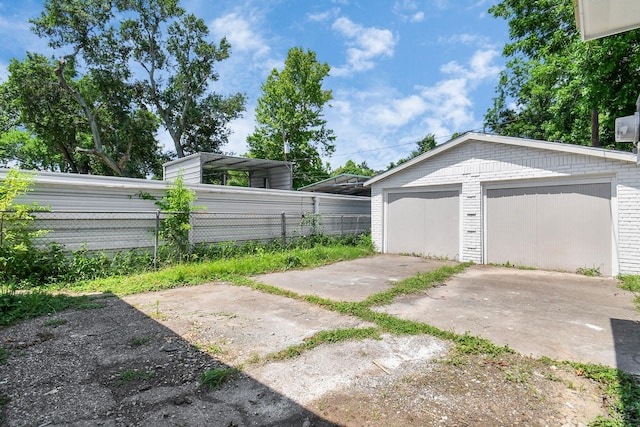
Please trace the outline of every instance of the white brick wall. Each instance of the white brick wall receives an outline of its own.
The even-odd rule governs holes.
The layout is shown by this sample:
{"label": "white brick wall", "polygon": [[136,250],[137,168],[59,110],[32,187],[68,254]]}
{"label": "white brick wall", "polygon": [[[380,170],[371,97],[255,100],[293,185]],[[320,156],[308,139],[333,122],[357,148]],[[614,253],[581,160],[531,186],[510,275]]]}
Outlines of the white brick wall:
{"label": "white brick wall", "polygon": [[394,189],[455,184],[462,186],[461,200],[462,207],[461,230],[461,260],[482,263],[483,238],[482,193],[483,185],[505,181],[528,180],[546,178],[586,178],[606,176],[617,184],[612,205],[617,235],[612,244],[617,244],[618,274],[640,274],[640,168],[635,162],[495,142],[469,141],[455,146],[372,184],[372,237],[378,251],[383,249],[384,218],[384,195],[387,190]]}

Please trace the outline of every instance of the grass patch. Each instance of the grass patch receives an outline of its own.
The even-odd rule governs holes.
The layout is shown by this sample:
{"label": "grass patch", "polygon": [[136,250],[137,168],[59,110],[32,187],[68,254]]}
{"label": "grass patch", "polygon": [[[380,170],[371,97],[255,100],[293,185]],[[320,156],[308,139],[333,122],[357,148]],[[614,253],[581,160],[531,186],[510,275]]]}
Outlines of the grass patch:
{"label": "grass patch", "polygon": [[610,418],[599,417],[589,426],[604,427],[613,427],[636,426],[640,425],[640,384],[635,378],[628,374],[617,369],[606,366],[594,364],[587,364],[565,361],[563,363],[574,368],[577,375],[591,379],[601,384],[607,396],[609,396],[608,406]]}
{"label": "grass patch", "polygon": [[210,369],[206,371],[200,375],[200,381],[202,386],[210,390],[215,389],[220,389],[225,382],[237,376],[239,372],[238,369],[232,368],[219,368],[215,369]]}
{"label": "grass patch", "polygon": [[599,277],[602,275],[599,267],[593,267],[589,268],[585,267],[581,267],[576,270],[576,274],[578,274],[590,277]]}
{"label": "grass patch", "polygon": [[0,347],[0,365],[4,365],[7,363],[9,356],[9,351],[3,347]]}
{"label": "grass patch", "polygon": [[312,336],[305,339],[303,343],[291,346],[279,352],[266,356],[265,360],[283,360],[293,358],[299,356],[304,352],[323,344],[343,342],[349,340],[377,339],[381,339],[379,328],[347,328],[328,331],[322,331]]}
{"label": "grass patch", "polygon": [[180,286],[201,284],[214,280],[222,280],[234,282],[245,283],[247,276],[277,271],[284,271],[290,268],[291,256],[299,260],[297,267],[302,268],[312,268],[333,262],[358,258],[373,253],[370,248],[359,246],[353,246],[335,245],[326,247],[320,246],[304,249],[296,249],[284,252],[263,253],[228,259],[195,263],[186,263],[166,268],[160,271],[117,277],[90,280],[69,285],[58,285],[58,288],[74,292],[110,292],[120,296],[138,293],[168,289]]}
{"label": "grass patch", "polygon": [[139,347],[151,341],[151,337],[135,337],[131,339],[130,339],[128,343],[129,346],[134,348]]}
{"label": "grass patch", "polygon": [[60,326],[65,324],[69,322],[65,319],[52,319],[52,320],[45,322],[45,326],[49,326],[54,327]]}
{"label": "grass patch", "polygon": [[203,351],[210,355],[213,355],[226,354],[227,351],[220,345],[215,343],[203,344],[205,343],[195,343],[194,345],[199,351]]}
{"label": "grass patch", "polygon": [[72,296],[61,294],[54,294],[40,290],[36,290],[23,292],[17,292],[5,289],[0,291],[0,326],[8,326],[22,320],[48,315],[54,314],[70,308],[81,309],[87,309],[104,307],[104,304],[94,303],[94,297],[88,296]]}
{"label": "grass patch", "polygon": [[118,375],[118,379],[115,384],[119,386],[135,381],[145,381],[150,379],[155,376],[155,371],[150,371],[134,369],[121,372]]}
{"label": "grass patch", "polygon": [[362,302],[369,307],[390,304],[396,296],[413,294],[433,288],[445,281],[453,275],[463,271],[471,264],[467,263],[463,263],[455,266],[444,266],[434,270],[424,273],[419,273],[416,275],[398,282],[395,286],[387,290],[371,296]]}
{"label": "grass patch", "polygon": [[620,279],[622,281],[621,288],[635,293],[636,295],[634,302],[637,308],[640,312],[640,275],[630,275],[628,276],[621,276]]}

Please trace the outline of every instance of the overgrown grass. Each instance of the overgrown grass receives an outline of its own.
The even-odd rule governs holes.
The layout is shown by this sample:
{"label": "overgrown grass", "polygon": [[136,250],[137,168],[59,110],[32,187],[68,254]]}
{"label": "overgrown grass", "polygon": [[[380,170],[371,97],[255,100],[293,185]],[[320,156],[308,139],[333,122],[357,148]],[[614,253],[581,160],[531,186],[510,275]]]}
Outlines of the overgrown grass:
{"label": "overgrown grass", "polygon": [[41,290],[37,290],[22,292],[18,292],[8,289],[2,289],[0,292],[0,326],[7,326],[15,323],[21,320],[57,313],[70,308],[83,309],[87,309],[104,307],[104,305],[96,302],[95,297],[89,296],[72,296],[61,294],[52,294]]}
{"label": "overgrown grass", "polygon": [[638,310],[640,311],[640,275],[629,275],[627,276],[621,276],[620,279],[622,282],[621,288],[635,293],[636,295],[634,302]]}
{"label": "overgrown grass", "polygon": [[166,268],[160,271],[150,272],[128,276],[106,278],[84,281],[69,285],[61,285],[53,286],[54,289],[62,289],[73,292],[109,292],[120,296],[138,293],[172,288],[180,286],[201,284],[214,280],[220,280],[243,283],[248,276],[276,271],[284,271],[290,269],[291,257],[296,257],[299,261],[296,268],[310,268],[337,261],[354,259],[373,253],[372,248],[361,246],[352,246],[336,245],[326,247],[320,246],[304,249],[296,249],[284,252],[264,253],[219,260],[193,263],[186,263]]}
{"label": "overgrown grass", "polygon": [[[235,258],[212,261],[187,263],[169,267],[162,270],[125,276],[118,276],[81,281],[70,284],[60,283],[26,291],[18,291],[8,287],[0,288],[0,326],[8,326],[21,320],[56,313],[70,308],[83,309],[99,308],[105,305],[96,301],[96,296],[72,296],[61,293],[54,294],[50,291],[79,292],[77,293],[97,292],[121,296],[138,293],[204,283],[214,280],[223,280],[245,285],[250,281],[246,276],[275,271],[283,271],[291,268],[292,257],[295,257],[298,268],[309,268],[343,260],[348,260],[372,254],[373,250],[369,244],[354,246],[337,244],[333,246],[315,246],[308,248],[299,248],[282,252],[260,252]],[[255,288],[283,296],[293,297],[289,292],[262,285]]]}
{"label": "overgrown grass", "polygon": [[157,260],[154,262],[153,256],[149,251],[138,249],[114,253],[98,252],[91,252],[83,248],[73,251],[67,251],[64,246],[52,243],[45,247],[30,246],[29,250],[17,251],[0,245],[0,282],[15,289],[29,289],[54,284],[59,287],[72,283],[116,276],[138,275],[188,263],[206,262],[255,256],[259,257],[265,254],[288,253],[287,257],[282,264],[290,268],[304,267],[304,259],[293,253],[297,249],[308,249],[316,247],[355,246],[372,249],[372,243],[369,235],[328,236],[320,234],[292,240],[285,247],[279,239],[267,242],[249,241],[241,243],[229,242],[195,245],[189,254],[183,253],[176,255],[175,246],[160,246]]}

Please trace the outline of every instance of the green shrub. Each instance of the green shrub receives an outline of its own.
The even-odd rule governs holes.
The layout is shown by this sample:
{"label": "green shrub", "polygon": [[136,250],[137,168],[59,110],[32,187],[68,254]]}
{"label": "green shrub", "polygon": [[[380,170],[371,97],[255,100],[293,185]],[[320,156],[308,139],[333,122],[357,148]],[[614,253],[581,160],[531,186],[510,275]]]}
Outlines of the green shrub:
{"label": "green shrub", "polygon": [[181,175],[176,178],[164,197],[155,204],[167,213],[160,227],[160,238],[164,240],[167,245],[167,249],[171,250],[178,260],[182,260],[186,255],[190,253],[189,232],[191,228],[190,221],[190,211],[198,208],[191,205],[196,199],[195,192],[185,186]]}

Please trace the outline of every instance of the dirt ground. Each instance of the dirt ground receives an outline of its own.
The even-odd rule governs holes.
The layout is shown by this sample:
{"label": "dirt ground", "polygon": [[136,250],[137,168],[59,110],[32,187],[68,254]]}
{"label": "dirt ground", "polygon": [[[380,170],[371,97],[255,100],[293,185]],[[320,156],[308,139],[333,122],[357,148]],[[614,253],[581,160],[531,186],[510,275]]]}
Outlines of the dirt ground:
{"label": "dirt ground", "polygon": [[[8,352],[8,359],[0,368],[0,400],[4,403],[1,426],[328,426],[332,425],[361,426],[416,425],[427,426],[515,425],[526,426],[580,426],[607,412],[598,385],[576,373],[515,354],[496,359],[479,356],[464,358],[451,357],[449,343],[426,336],[398,337],[327,344],[285,361],[264,362],[264,355],[302,341],[319,328],[367,327],[358,319],[338,315],[296,301],[217,283],[184,289],[201,296],[212,292],[221,305],[207,310],[192,300],[181,307],[165,305],[161,291],[120,299],[110,295],[96,296],[101,308],[67,311],[31,320],[0,330],[0,343]],[[203,387],[199,376],[209,369],[223,369],[235,367],[240,371],[219,389]],[[288,320],[294,318],[309,326],[305,329]]]}

